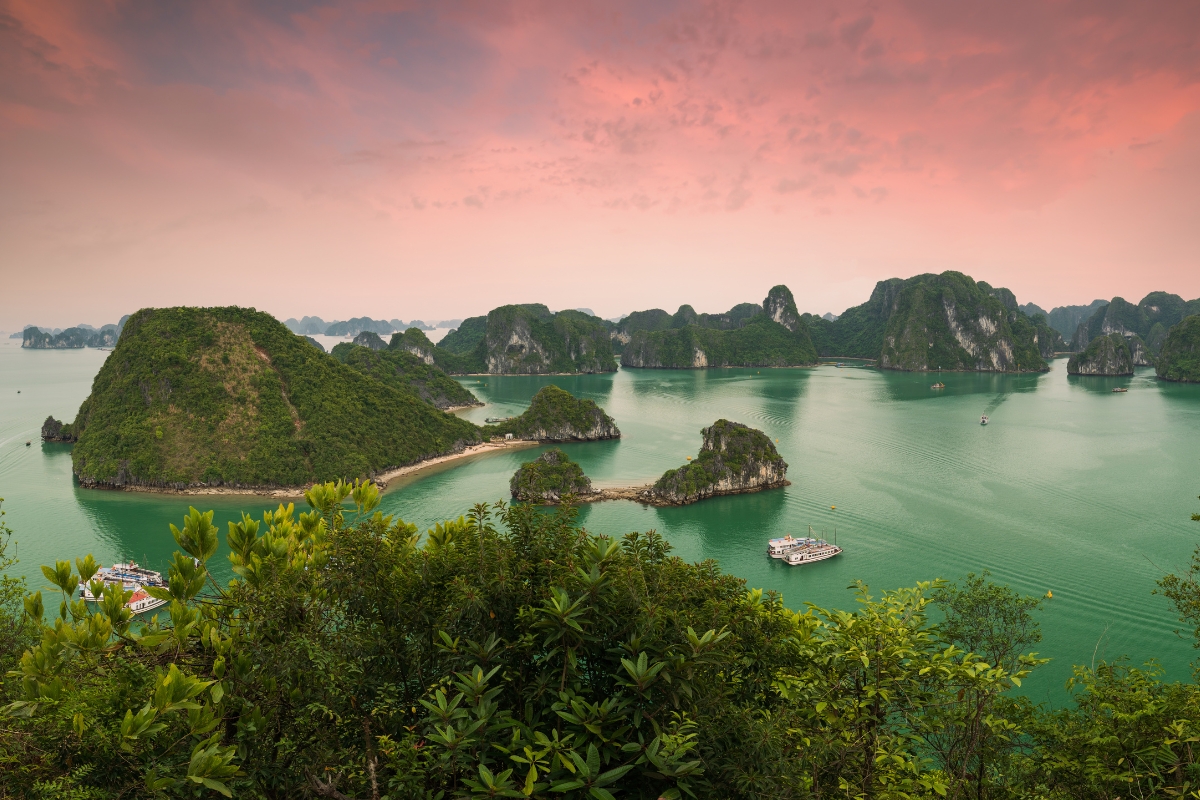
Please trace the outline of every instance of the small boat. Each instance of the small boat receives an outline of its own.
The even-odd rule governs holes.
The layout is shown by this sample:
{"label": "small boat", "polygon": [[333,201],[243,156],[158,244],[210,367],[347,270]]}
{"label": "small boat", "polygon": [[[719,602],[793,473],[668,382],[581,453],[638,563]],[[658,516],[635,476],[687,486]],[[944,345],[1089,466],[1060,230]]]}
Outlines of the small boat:
{"label": "small boat", "polygon": [[1128,389],[1124,387],[1117,387],[1112,390],[1115,393],[1124,393],[1128,391]]}
{"label": "small boat", "polygon": [[841,548],[822,539],[808,539],[805,544],[789,551],[783,558],[786,563],[793,566],[813,563],[835,557],[843,552]]}
{"label": "small boat", "polygon": [[945,388],[945,384],[941,382],[937,382],[931,386],[931,389],[943,389]]}
{"label": "small boat", "polygon": [[980,423],[982,425],[986,425],[989,423],[989,419],[987,415],[986,414],[981,416]]}
{"label": "small boat", "polygon": [[[126,563],[117,563],[110,567],[101,567],[92,578],[93,581],[99,581],[106,585],[121,585],[124,590],[134,593],[125,606],[136,614],[152,610],[166,604],[167,601],[152,597],[144,587],[165,587],[166,585],[160,573],[140,567],[137,563],[131,561]],[[88,602],[97,602],[98,598],[93,595],[87,583],[82,586],[82,598]]]}
{"label": "small boat", "polygon": [[843,362],[837,362],[836,365],[836,367],[841,368],[845,367]]}
{"label": "small boat", "polygon": [[485,418],[485,422],[489,424],[495,424],[505,422],[513,419],[512,417],[500,418],[493,417]]}

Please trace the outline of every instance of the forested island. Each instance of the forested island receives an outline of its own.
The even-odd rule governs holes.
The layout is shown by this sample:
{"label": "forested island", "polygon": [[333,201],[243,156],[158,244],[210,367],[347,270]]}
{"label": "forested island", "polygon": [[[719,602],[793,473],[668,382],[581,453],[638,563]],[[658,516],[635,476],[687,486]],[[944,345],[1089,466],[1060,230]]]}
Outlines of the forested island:
{"label": "forested island", "polygon": [[644,494],[645,498],[659,504],[683,505],[714,496],[753,492],[785,486],[788,466],[766,434],[743,424],[721,419],[701,431],[702,443],[698,456],[686,464],[665,473]]}
{"label": "forested island", "polygon": [[552,448],[532,461],[522,464],[510,480],[510,493],[514,500],[555,505],[568,497],[585,499],[594,493],[590,479],[584,473],[580,465],[570,460],[561,449]]}
{"label": "forested island", "polygon": [[801,319],[790,290],[781,285],[772,288],[762,305],[743,303],[720,315],[697,314],[690,306],[683,306],[672,316],[659,309],[634,313],[620,322],[612,338],[621,351],[622,366],[644,368],[694,368],[744,366],[784,367],[816,364],[817,357],[807,327]]}
{"label": "forested island", "polygon": [[[500,426],[481,427],[439,410],[479,403],[466,388],[402,346],[403,337],[382,348],[347,343],[328,356],[265,313],[233,307],[146,309],[131,317],[117,346],[100,371],[75,420],[65,426],[50,418],[42,431],[47,440],[74,442],[73,467],[81,486],[183,490],[202,488],[255,489],[295,488],[334,478],[365,478],[461,452],[494,437],[524,440],[589,440],[619,437],[615,423],[591,401],[577,399],[555,386],[544,387],[523,415]],[[363,342],[383,344],[375,333],[365,332]]]}

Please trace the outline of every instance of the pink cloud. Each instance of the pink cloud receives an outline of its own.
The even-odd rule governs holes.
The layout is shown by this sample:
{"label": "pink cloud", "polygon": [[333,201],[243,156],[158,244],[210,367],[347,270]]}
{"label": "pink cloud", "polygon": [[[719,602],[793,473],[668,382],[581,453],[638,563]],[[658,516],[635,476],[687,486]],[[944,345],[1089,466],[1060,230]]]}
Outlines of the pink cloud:
{"label": "pink cloud", "polygon": [[[132,305],[190,302],[248,302],[287,315],[371,313],[389,316],[462,316],[501,302],[532,300],[618,311],[691,302],[722,308],[786,280],[819,311],[863,301],[874,279],[956,267],[1045,305],[1157,289],[1200,295],[1195,211],[1200,90],[1200,13],[1192,6],[1020,2],[989,6],[944,3],[798,4],[344,3],[261,13],[231,2],[166,8],[125,2],[47,5],[9,0],[0,9],[0,235],[13,291],[34,303],[45,271],[71,277],[56,309],[69,325],[103,298],[112,316]],[[362,296],[336,277],[366,272],[381,289]],[[570,275],[599,268],[615,278],[608,289]],[[0,310],[0,328],[26,322]],[[166,270],[178,272],[166,286],[154,280]],[[310,297],[313,283],[333,287]]]}

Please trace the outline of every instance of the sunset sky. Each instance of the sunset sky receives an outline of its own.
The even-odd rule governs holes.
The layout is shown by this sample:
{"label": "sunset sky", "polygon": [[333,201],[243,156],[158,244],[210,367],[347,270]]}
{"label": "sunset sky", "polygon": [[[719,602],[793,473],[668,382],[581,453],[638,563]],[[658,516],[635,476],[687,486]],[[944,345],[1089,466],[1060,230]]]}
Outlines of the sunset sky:
{"label": "sunset sky", "polygon": [[1191,0],[1156,2],[684,2],[160,3],[0,1],[0,329],[110,322],[142,306],[251,305],[279,316],[440,318],[472,316],[509,301],[592,308],[602,316],[685,303],[707,312],[762,299],[770,285],[786,283],[803,311],[836,312],[864,301],[878,279],[956,268],[1048,308],[1120,295],[1135,301],[1153,289],[1200,297],[1200,6]]}

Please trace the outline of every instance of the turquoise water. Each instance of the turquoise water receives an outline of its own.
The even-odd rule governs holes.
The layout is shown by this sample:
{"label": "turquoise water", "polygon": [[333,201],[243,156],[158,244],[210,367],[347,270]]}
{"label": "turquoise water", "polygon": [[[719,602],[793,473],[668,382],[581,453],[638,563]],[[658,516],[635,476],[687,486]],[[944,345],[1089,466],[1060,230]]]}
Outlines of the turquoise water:
{"label": "turquoise water", "polygon": [[[587,529],[614,535],[657,528],[686,560],[712,558],[753,585],[780,591],[793,609],[808,602],[845,608],[854,602],[846,587],[858,579],[879,590],[986,569],[1024,593],[1054,592],[1043,613],[1043,654],[1054,659],[1027,684],[1033,698],[1059,701],[1072,664],[1125,654],[1137,662],[1157,657],[1173,678],[1188,678],[1191,644],[1173,633],[1176,623],[1165,600],[1152,594],[1156,577],[1185,566],[1200,534],[1189,515],[1200,507],[1200,387],[1160,383],[1148,369],[1129,379],[1072,378],[1058,359],[1049,374],[1017,376],[946,374],[947,390],[930,391],[933,377],[852,366],[805,369],[680,371],[624,370],[612,376],[466,378],[462,382],[489,405],[464,413],[473,420],[519,413],[538,388],[550,382],[602,404],[624,432],[620,441],[564,445],[599,487],[647,483],[699,450],[700,428],[723,416],[765,430],[790,465],[787,489],[716,499],[681,508],[648,508],[624,501],[585,505],[579,516]],[[91,551],[104,563],[128,555],[162,568],[174,548],[166,523],[179,520],[190,504],[216,509],[218,521],[269,505],[260,498],[175,497],[77,489],[71,482],[69,447],[40,444],[36,435],[46,414],[72,419],[106,353],[94,351],[28,352],[15,343],[0,343],[0,490],[8,520],[20,541],[21,570],[39,587],[38,564]],[[436,467],[393,483],[382,508],[422,527],[465,512],[474,502],[504,499],[512,472],[544,447],[481,456]],[[836,560],[791,568],[763,554],[768,537],[805,532],[809,526],[836,537],[846,552]],[[977,424],[981,413],[990,414],[990,426]]]}

